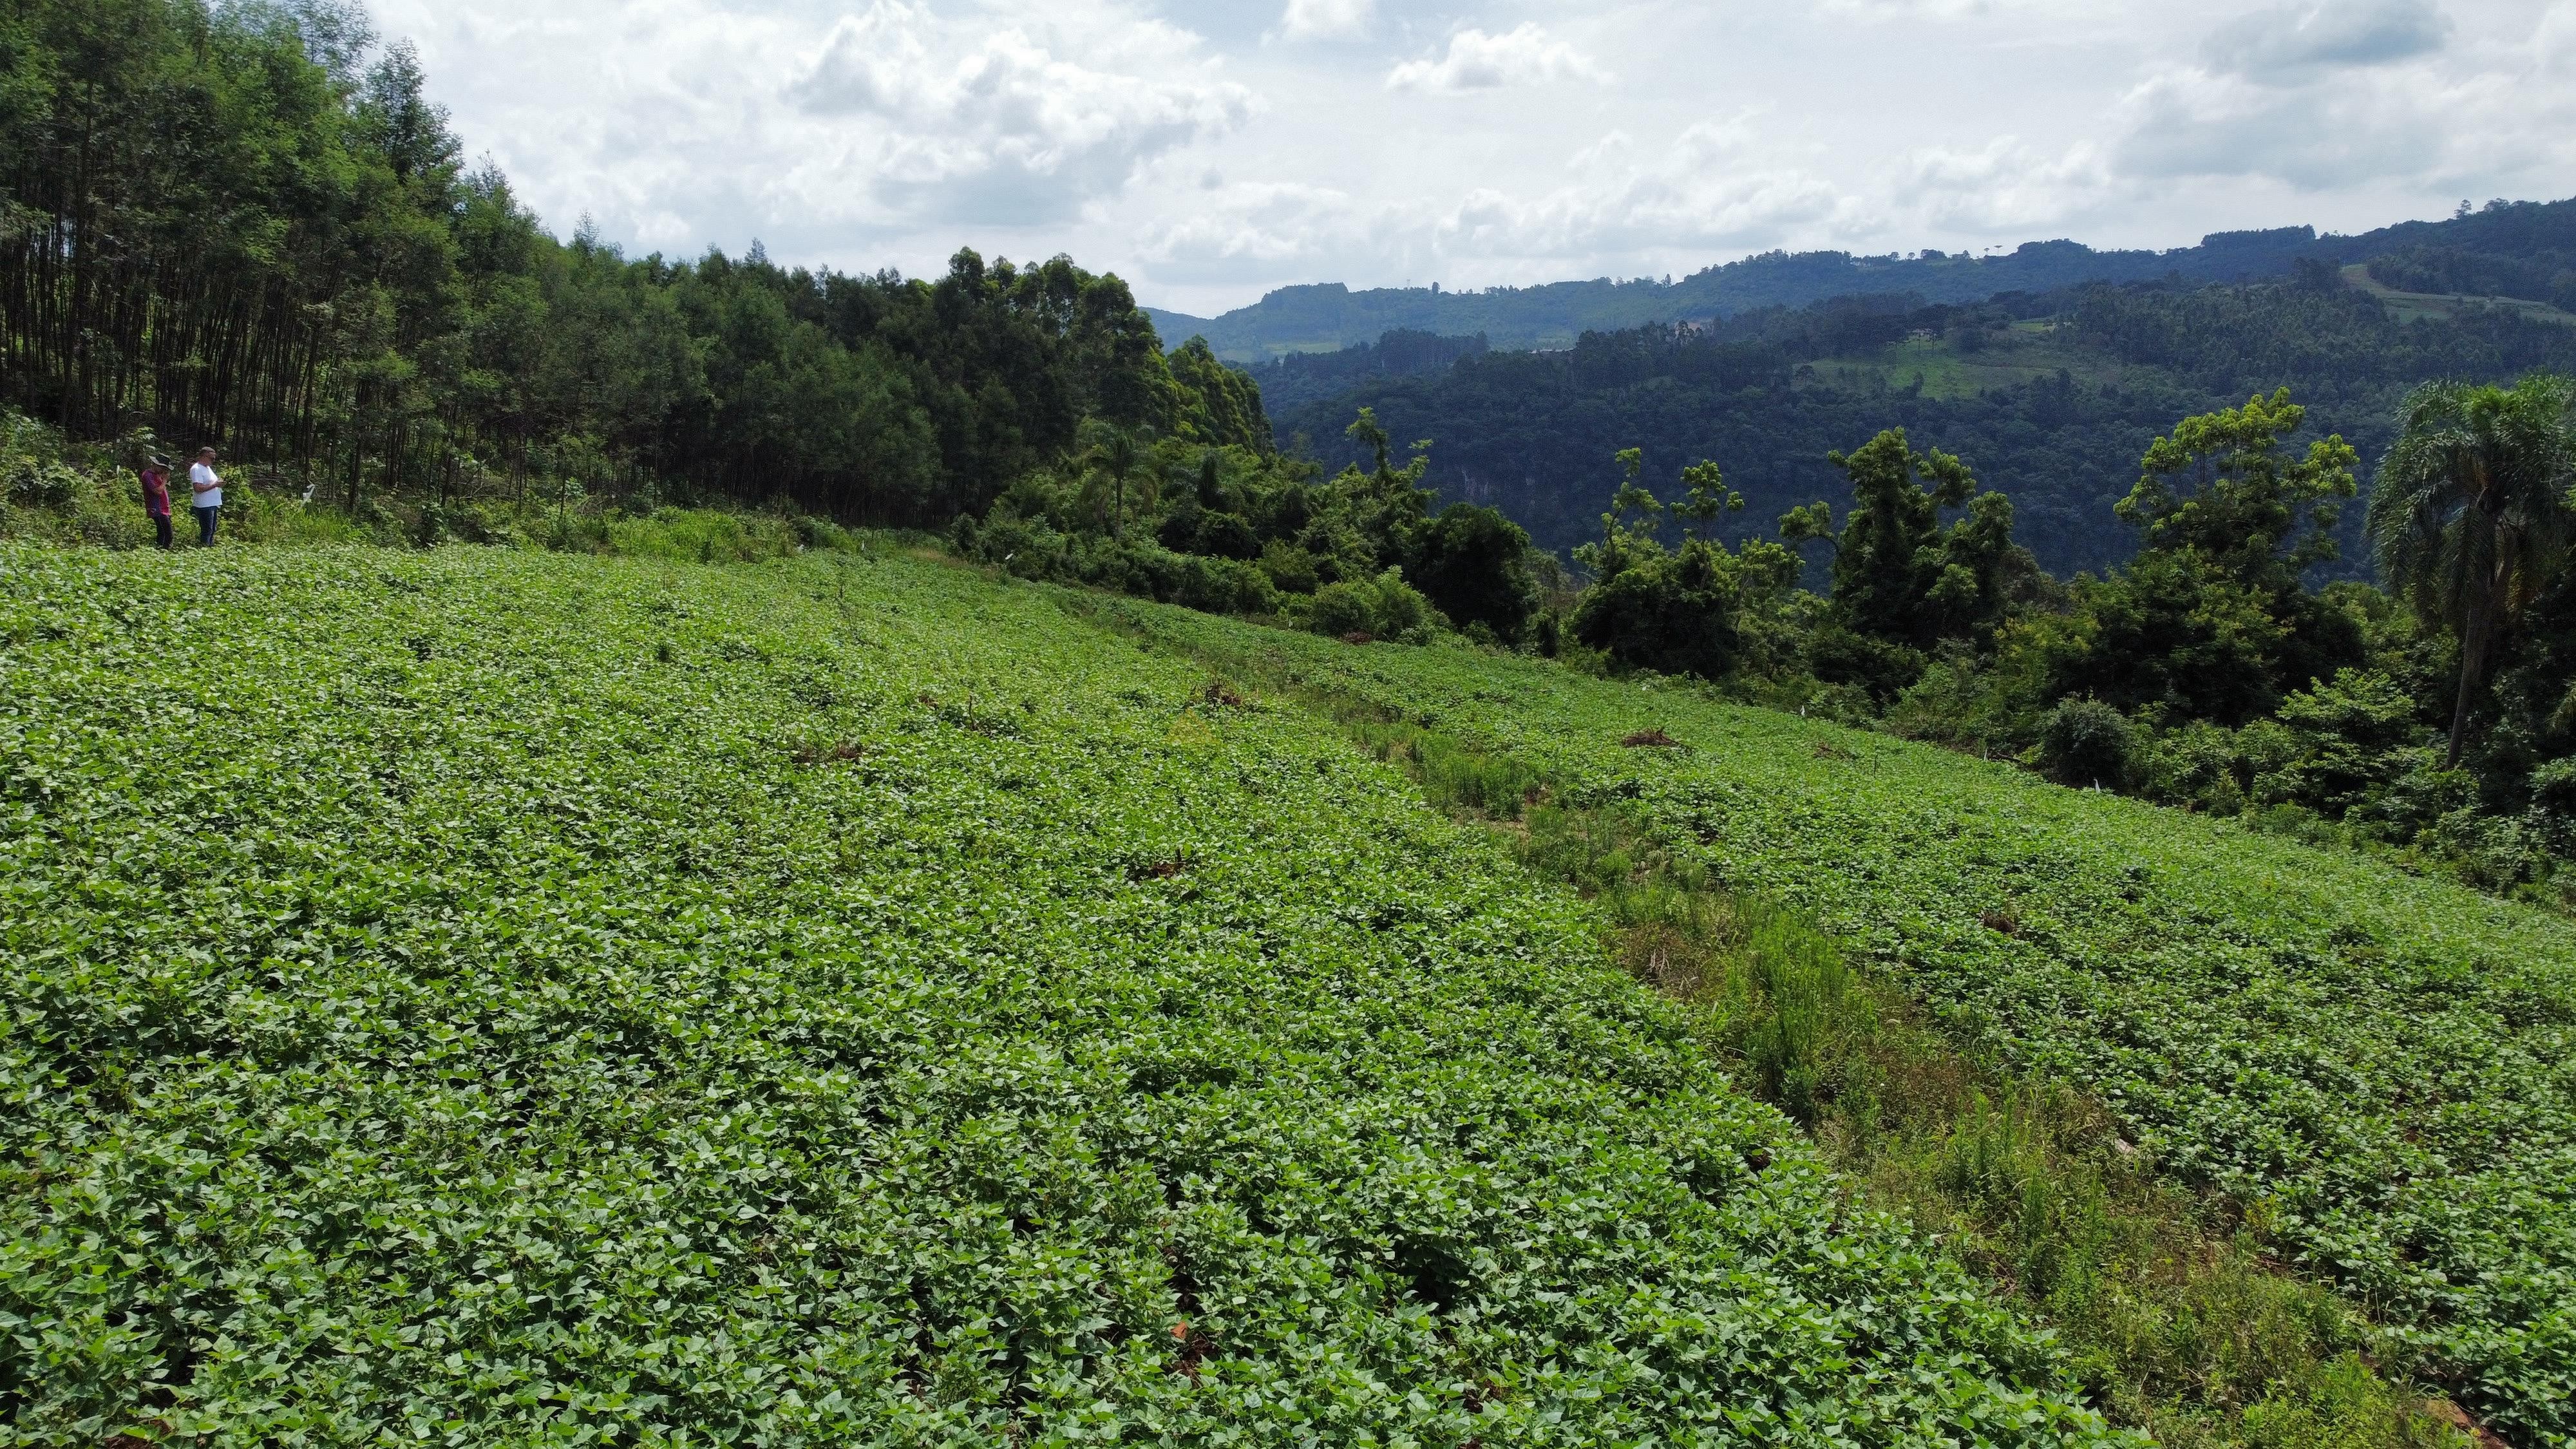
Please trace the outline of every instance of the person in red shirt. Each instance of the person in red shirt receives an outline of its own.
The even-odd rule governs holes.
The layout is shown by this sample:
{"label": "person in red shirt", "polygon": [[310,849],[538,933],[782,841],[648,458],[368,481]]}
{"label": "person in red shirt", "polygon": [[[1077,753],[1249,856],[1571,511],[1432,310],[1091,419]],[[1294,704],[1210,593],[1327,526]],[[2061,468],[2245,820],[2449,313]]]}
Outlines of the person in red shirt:
{"label": "person in red shirt", "polygon": [[172,504],[169,492],[169,463],[158,456],[150,456],[140,471],[144,502],[148,515],[154,523],[159,548],[166,551],[173,547]]}

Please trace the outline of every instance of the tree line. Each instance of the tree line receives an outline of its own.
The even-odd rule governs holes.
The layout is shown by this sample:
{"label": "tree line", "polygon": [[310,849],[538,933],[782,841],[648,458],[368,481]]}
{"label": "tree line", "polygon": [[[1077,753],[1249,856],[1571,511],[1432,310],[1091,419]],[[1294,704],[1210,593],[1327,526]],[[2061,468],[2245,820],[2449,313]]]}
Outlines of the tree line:
{"label": "tree line", "polygon": [[[2576,852],[2576,381],[2538,372],[2509,385],[2436,382],[2411,390],[2397,411],[2361,523],[2381,585],[2314,581],[2339,556],[2338,525],[2360,491],[2360,455],[2340,434],[2318,436],[2287,388],[2179,421],[2145,448],[2114,517],[2137,542],[2127,565],[2059,581],[2015,538],[2012,500],[1979,484],[1968,461],[1890,428],[1828,462],[1849,481],[1848,510],[1818,500],[1782,515],[1775,536],[1728,548],[1710,525],[1746,506],[1714,462],[1694,465],[1671,500],[1638,485],[1640,454],[1630,449],[1598,538],[1578,552],[1594,580],[1563,605],[1562,647],[1605,668],[1699,675],[1737,694],[2026,763],[2069,785],[2118,790],[2303,836],[2407,853],[2487,887],[2576,904],[2561,868]],[[1820,593],[1799,588],[1801,546],[1824,553],[1830,585]]]}
{"label": "tree line", "polygon": [[2576,383],[2540,372],[2512,384],[2426,383],[2401,398],[2375,470],[2285,387],[2169,422],[2129,457],[2130,488],[2102,512],[2130,540],[2125,564],[2062,577],[2020,540],[2015,499],[1981,483],[1972,460],[1897,426],[1819,460],[1843,481],[1843,503],[1814,498],[1752,528],[1751,504],[1716,460],[1691,463],[1673,488],[1650,487],[1642,448],[1615,455],[1608,508],[1567,569],[1498,508],[1440,499],[1428,440],[1399,449],[1381,417],[1363,408],[1340,440],[1361,456],[1334,473],[1296,454],[1145,441],[1098,424],[1090,448],[1023,476],[950,535],[962,554],[1026,577],[1082,581],[1203,609],[1266,617],[1358,642],[1462,636],[1604,672],[1698,677],[1733,698],[1832,717],[2025,765],[2071,786],[2120,791],[2306,838],[2397,852],[2482,885],[2575,906],[2576,661]]}
{"label": "tree line", "polygon": [[762,255],[629,259],[585,227],[563,241],[543,230],[492,165],[470,166],[407,45],[379,46],[361,8],[340,0],[12,0],[0,9],[0,400],[84,438],[151,432],[177,446],[207,443],[356,514],[400,500],[435,511],[480,499],[592,495],[630,504],[709,497],[769,501],[863,521],[934,524],[987,504],[1007,481],[1074,449],[1088,418],[1209,445],[1270,446],[1256,388],[1200,348],[1168,357],[1124,283],[1058,259],[1022,267],[961,252],[935,280],[782,268]]}

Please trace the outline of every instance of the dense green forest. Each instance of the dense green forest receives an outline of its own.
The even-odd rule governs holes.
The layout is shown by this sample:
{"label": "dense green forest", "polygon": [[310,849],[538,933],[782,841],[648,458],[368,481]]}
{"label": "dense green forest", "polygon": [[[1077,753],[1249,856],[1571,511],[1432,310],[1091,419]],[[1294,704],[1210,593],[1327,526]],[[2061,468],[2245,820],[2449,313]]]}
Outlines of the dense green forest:
{"label": "dense green forest", "polygon": [[[1716,462],[1694,464],[1669,498],[1642,484],[1643,453],[1630,449],[1597,539],[1576,551],[1591,582],[1534,621],[1534,638],[1602,669],[1694,674],[1735,695],[2022,762],[2068,785],[2131,792],[2194,812],[2241,818],[2257,828],[2393,854],[2488,889],[2576,906],[2576,646],[2576,381],[2537,371],[2508,386],[2432,381],[2403,396],[2366,503],[2361,454],[2339,435],[2320,436],[2288,389],[2172,423],[2135,457],[2132,486],[2111,511],[2137,547],[2121,568],[2058,580],[2018,541],[2016,500],[1981,484],[1966,460],[1891,428],[1826,462],[1848,480],[1847,506],[1817,500],[1778,517],[1775,536],[1727,546],[1718,525],[1748,507]],[[2354,511],[2380,586],[2349,580],[2319,586]],[[1826,555],[1822,591],[1801,589],[1799,547]]]}
{"label": "dense green forest", "polygon": [[138,521],[105,506],[62,457],[80,439],[105,442],[91,470],[132,469],[148,451],[220,447],[233,476],[240,527],[330,533],[310,508],[283,522],[260,512],[283,496],[327,510],[349,527],[424,541],[540,536],[568,545],[607,536],[579,519],[712,500],[781,508],[830,520],[943,527],[1012,566],[1240,612],[1290,612],[1339,633],[1413,634],[1446,614],[1515,637],[1535,598],[1524,534],[1488,509],[1431,516],[1417,463],[1319,483],[1314,467],[1276,452],[1256,385],[1194,343],[1167,353],[1123,283],[1058,259],[1022,268],[961,252],[935,281],[781,268],[761,256],[628,259],[584,230],[565,242],[541,230],[493,167],[468,168],[407,47],[377,47],[362,12],[334,0],[206,6],[199,0],[127,0],[117,5],[19,3],[0,32],[0,198],[8,207],[0,290],[0,399],[27,415],[0,439],[22,530],[130,540]]}
{"label": "dense green forest", "polygon": [[[1332,359],[1285,361],[1255,369],[1282,439],[1303,438],[1328,461],[1364,461],[1340,437],[1356,407],[1371,406],[1393,434],[1438,442],[1425,482],[1448,499],[1498,505],[1548,548],[1562,552],[1594,534],[1614,451],[1642,447],[1651,484],[1669,489],[1690,462],[1717,458],[1750,506],[1727,537],[1761,536],[1786,508],[1849,496],[1825,455],[1892,425],[1970,460],[1982,481],[2013,496],[2021,537],[2052,571],[2100,570],[2126,559],[2136,544],[2110,511],[2135,479],[2134,460],[2175,419],[2287,385],[2309,406],[2318,432],[2341,434],[2375,462],[2405,391],[2427,378],[2504,379],[2534,368],[2576,370],[2576,329],[2492,307],[2405,323],[2372,297],[2324,272],[2299,283],[2241,287],[2101,286],[1952,307],[1873,297],[1750,314],[1692,329],[1654,327],[1590,335],[1566,353],[1474,352],[1446,367],[1373,366],[1340,388]],[[1400,356],[1437,357],[1417,341]]]}
{"label": "dense green forest", "polygon": [[1154,311],[1155,322],[1167,337],[1206,336],[1221,357],[1249,363],[1367,344],[1390,329],[1460,336],[1483,334],[1498,348],[1566,348],[1587,332],[1705,321],[1772,307],[1798,308],[1845,296],[1912,296],[1931,303],[1965,304],[2016,292],[2043,293],[2089,284],[2171,281],[2194,285],[2288,278],[2303,264],[2339,267],[2390,259],[2391,274],[2440,284],[2400,290],[2502,295],[2549,302],[2576,297],[2576,199],[2550,203],[2494,201],[2441,222],[2407,222],[2355,236],[2322,235],[2305,226],[2210,235],[2199,246],[2165,251],[2099,251],[2068,240],[2032,241],[2002,255],[1769,253],[1707,268],[1681,280],[1607,279],[1463,292],[1426,288],[1351,290],[1337,283],[1286,287],[1215,319]]}
{"label": "dense green forest", "polygon": [[1443,336],[1428,332],[1396,328],[1372,341],[1329,352],[1293,353],[1250,367],[1270,416],[1296,416],[1313,404],[1394,378],[1442,374],[1462,358],[1481,355],[1492,349],[1485,336]]}
{"label": "dense green forest", "polygon": [[414,511],[591,493],[628,504],[706,497],[771,500],[850,518],[938,523],[1073,447],[1085,418],[1260,453],[1269,445],[1257,397],[1202,350],[1167,357],[1124,284],[1059,259],[1021,267],[963,252],[932,281],[780,268],[762,257],[628,258],[583,230],[567,242],[542,231],[494,168],[468,166],[407,47],[375,48],[362,10],[338,0],[12,0],[0,26],[0,398],[81,437],[116,437],[147,428],[172,447],[212,443],[284,486],[313,489],[355,514],[398,501]]}

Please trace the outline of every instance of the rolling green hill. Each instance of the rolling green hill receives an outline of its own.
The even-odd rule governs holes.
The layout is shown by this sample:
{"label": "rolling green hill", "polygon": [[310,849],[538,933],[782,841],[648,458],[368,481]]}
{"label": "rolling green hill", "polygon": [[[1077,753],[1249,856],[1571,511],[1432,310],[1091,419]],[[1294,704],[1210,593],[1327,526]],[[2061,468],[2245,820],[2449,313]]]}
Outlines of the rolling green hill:
{"label": "rolling green hill", "polygon": [[2047,292],[2087,284],[2177,280],[2195,283],[2234,283],[2288,277],[2301,262],[2345,266],[2402,258],[2410,272],[2450,276],[2463,284],[2434,290],[2504,294],[2551,302],[2576,289],[2576,199],[2548,203],[2502,202],[2443,221],[2402,223],[2355,236],[2320,235],[2307,226],[2210,235],[2197,246],[2162,251],[2094,249],[2072,241],[2029,242],[2001,255],[1770,253],[1710,267],[1678,281],[1598,279],[1466,292],[1315,284],[1283,288],[1213,319],[1146,308],[1167,347],[1201,335],[1227,360],[1249,364],[1373,343],[1390,329],[1485,337],[1493,347],[1510,350],[1569,348],[1585,333],[1721,318],[1768,307],[1799,308],[1836,297],[1908,295],[1919,304],[1967,304],[2015,293]]}
{"label": "rolling green hill", "polygon": [[460,550],[74,552],[0,548],[0,1396],[14,1444],[343,1442],[1589,1444],[2068,1443],[2116,1438],[2079,1402],[2059,1350],[1920,1236],[1848,1203],[1789,1121],[1738,1093],[1679,1010],[1620,972],[1586,911],[1301,710],[1245,701],[1198,666],[1071,617],[1052,593],[897,557],[826,556],[732,568]]}

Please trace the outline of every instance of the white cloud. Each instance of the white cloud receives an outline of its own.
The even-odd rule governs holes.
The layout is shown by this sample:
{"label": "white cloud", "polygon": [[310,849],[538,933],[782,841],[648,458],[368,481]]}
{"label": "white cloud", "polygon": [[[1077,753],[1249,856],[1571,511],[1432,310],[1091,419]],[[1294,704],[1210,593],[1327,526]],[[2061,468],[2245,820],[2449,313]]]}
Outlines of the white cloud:
{"label": "white cloud", "polygon": [[2429,54],[2445,46],[2453,30],[2453,22],[2432,0],[2327,0],[2321,4],[2283,7],[2251,13],[2215,32],[2202,47],[2203,62],[2210,71],[2281,83],[2303,80],[2319,70],[2384,65]]}
{"label": "white cloud", "polygon": [[1367,35],[1375,16],[1375,0],[1288,0],[1275,36],[1291,41],[1350,39]]}
{"label": "white cloud", "polygon": [[1188,216],[1155,230],[1145,248],[1148,274],[1168,286],[1197,287],[1250,279],[1330,280],[1354,265],[1395,280],[1439,277],[1528,280],[1600,274],[1603,256],[1624,256],[1626,273],[1670,269],[1670,259],[1730,248],[1768,246],[1788,231],[1808,227],[1864,226],[1852,200],[1820,174],[1775,156],[1751,115],[1695,124],[1649,148],[1614,130],[1579,154],[1573,181],[1531,194],[1492,186],[1376,204],[1343,188],[1290,183],[1235,184],[1199,198]]}
{"label": "white cloud", "polygon": [[2116,146],[2115,159],[2124,171],[2144,178],[2265,177],[2311,191],[2394,177],[2424,176],[2440,170],[2448,144],[2436,88],[2405,85],[2319,85],[2291,88],[2187,70],[2154,78],[2134,91],[2127,103],[2127,131]]}
{"label": "white cloud", "polygon": [[1376,234],[1352,196],[1339,189],[1300,183],[1252,183],[1220,187],[1189,213],[1153,229],[1142,250],[1156,277],[1177,284],[1223,283],[1293,274],[1331,255],[1373,250],[1384,240],[1390,218],[1380,217]]}
{"label": "white cloud", "polygon": [[[893,241],[905,266],[934,265],[959,243],[996,232],[1060,232],[1125,192],[1143,169],[1240,128],[1259,108],[1253,91],[1225,77],[1201,39],[1142,10],[1147,0],[995,0],[966,11],[949,4],[876,0],[835,13],[674,0],[378,0],[384,30],[418,39],[438,97],[452,106],[470,152],[492,151],[528,200],[560,230],[586,212],[623,245],[688,254],[716,244],[736,251],[758,235],[782,258],[874,267]],[[1044,238],[1021,246],[1041,254],[1061,248]]]}
{"label": "white cloud", "polygon": [[2567,164],[2571,150],[2563,138],[2572,108],[2568,88],[2545,81],[2560,5],[2549,6],[2524,40],[2489,33],[2466,55],[2455,41],[2455,20],[2429,0],[2330,0],[2320,4],[2256,12],[2216,30],[2200,47],[2200,63],[2153,74],[2132,89],[2116,112],[2111,158],[2118,171],[2162,185],[2189,178],[2246,178],[2274,182],[2311,194],[2374,185],[2399,185],[2432,193]]}
{"label": "white cloud", "polygon": [[[614,242],[683,256],[763,238],[776,258],[860,270],[934,271],[960,244],[1017,257],[1058,253],[1129,276],[1147,300],[1193,312],[1225,309],[1287,282],[1494,284],[1685,271],[1769,248],[1976,249],[2062,235],[2104,246],[2174,246],[2214,230],[2305,222],[2347,231],[2449,212],[2461,197],[2563,195],[2576,168],[2576,0],[2250,0],[2254,11],[2219,0],[1798,0],[1763,6],[1671,0],[1432,7],[1414,0],[369,0],[386,35],[413,37],[471,155],[493,154],[525,200],[560,231],[588,212]],[[1506,103],[1426,112],[1422,98],[1500,89]]]}
{"label": "white cloud", "polygon": [[786,92],[812,117],[883,122],[846,133],[832,170],[863,175],[879,199],[909,213],[925,210],[963,220],[1026,224],[1068,216],[1081,202],[1116,189],[1143,163],[1187,143],[1226,132],[1246,118],[1251,97],[1242,87],[1191,75],[1139,75],[1059,55],[1018,27],[970,39],[917,5],[877,0],[865,14],[840,21],[810,68]]}
{"label": "white cloud", "polygon": [[1818,9],[1830,14],[1855,14],[1873,19],[1922,16],[1941,19],[1957,19],[1992,14],[1997,7],[1995,0],[1818,0]]}
{"label": "white cloud", "polygon": [[1671,248],[1711,250],[1760,246],[1797,229],[1853,225],[1861,219],[1854,203],[1830,179],[1776,155],[1748,116],[1692,124],[1641,164],[1612,165],[1629,144],[1617,132],[1591,150],[1598,162],[1577,182],[1526,200],[1491,187],[1473,190],[1434,224],[1439,251],[1451,257],[1572,259],[1611,254],[1639,255]]}
{"label": "white cloud", "polygon": [[1634,150],[1635,140],[1624,131],[1614,129],[1569,158],[1566,169],[1573,172],[1589,174],[1605,166],[1619,162]]}
{"label": "white cloud", "polygon": [[1387,74],[1387,89],[1447,93],[1560,80],[1607,81],[1607,75],[1590,58],[1532,23],[1525,23],[1499,36],[1471,27],[1452,34],[1445,55],[1400,63]]}
{"label": "white cloud", "polygon": [[1911,205],[1923,222],[1942,231],[2000,235],[2020,229],[2058,227],[2099,207],[2110,193],[2114,178],[2097,145],[2080,141],[2053,155],[2028,146],[2017,137],[2006,134],[1980,147],[1928,147],[1906,153],[1894,171],[1891,190],[1895,199]]}
{"label": "white cloud", "polygon": [[2576,71],[2576,6],[2554,5],[2545,13],[2535,31],[2532,48],[2539,67],[2545,74],[2564,75]]}

